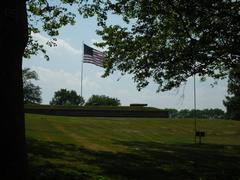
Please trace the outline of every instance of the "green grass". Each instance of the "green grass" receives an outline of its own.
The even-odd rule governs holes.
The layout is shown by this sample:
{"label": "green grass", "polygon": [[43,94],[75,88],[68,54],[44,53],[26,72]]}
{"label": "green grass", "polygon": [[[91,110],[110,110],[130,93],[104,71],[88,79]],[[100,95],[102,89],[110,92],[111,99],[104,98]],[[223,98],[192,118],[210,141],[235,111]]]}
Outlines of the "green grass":
{"label": "green grass", "polygon": [[235,121],[213,120],[197,120],[197,128],[206,132],[206,137],[203,138],[203,144],[199,145],[194,144],[194,120],[188,120],[129,118],[65,117],[26,114],[26,125],[29,166],[29,175],[32,180],[47,180],[54,179],[58,180],[85,179],[148,179],[227,179],[240,179],[240,122]]}

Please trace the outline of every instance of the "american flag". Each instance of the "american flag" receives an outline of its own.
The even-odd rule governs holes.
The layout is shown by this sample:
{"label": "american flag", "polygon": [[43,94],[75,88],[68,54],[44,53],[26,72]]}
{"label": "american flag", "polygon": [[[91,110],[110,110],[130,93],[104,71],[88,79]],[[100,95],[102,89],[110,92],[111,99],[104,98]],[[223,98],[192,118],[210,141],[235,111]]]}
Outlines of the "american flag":
{"label": "american flag", "polygon": [[103,52],[97,50],[84,44],[84,50],[83,63],[89,63],[93,64],[97,66],[103,67],[103,61],[104,57],[105,57]]}

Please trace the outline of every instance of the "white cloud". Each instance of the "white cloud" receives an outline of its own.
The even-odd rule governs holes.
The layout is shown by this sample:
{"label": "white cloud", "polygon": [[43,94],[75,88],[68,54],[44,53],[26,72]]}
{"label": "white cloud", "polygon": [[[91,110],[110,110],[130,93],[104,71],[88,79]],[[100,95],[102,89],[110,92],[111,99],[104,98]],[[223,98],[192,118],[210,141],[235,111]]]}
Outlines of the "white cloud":
{"label": "white cloud", "polygon": [[[32,66],[31,69],[36,71],[39,76],[39,81],[37,81],[37,84],[42,88],[43,96],[43,103],[48,103],[51,99],[52,98],[55,91],[62,89],[75,90],[79,95],[81,92],[81,76],[80,72],[73,73],[64,71],[63,69],[54,70],[42,67],[38,67]],[[83,92],[88,92],[92,93],[91,89],[97,91],[101,89],[100,85],[90,77],[87,77],[83,79],[83,88],[84,86]],[[90,96],[89,93],[84,93],[88,96]]]}
{"label": "white cloud", "polygon": [[71,53],[73,53],[75,55],[81,55],[82,53],[82,51],[71,46],[69,43],[62,39],[58,39],[57,42],[56,41],[58,47],[70,52]]}
{"label": "white cloud", "polygon": [[96,72],[96,76],[97,78],[101,78],[103,74],[103,72]]}
{"label": "white cloud", "polygon": [[61,70],[52,70],[47,68],[39,67],[33,67],[31,68],[37,72],[39,76],[40,82],[47,85],[47,84],[53,88],[64,88],[66,87],[73,88],[79,85],[80,79],[80,75],[77,73],[73,74],[60,69]]}
{"label": "white cloud", "polygon": [[46,44],[50,39],[44,36],[39,33],[34,33],[33,32],[32,37],[37,40],[42,44]]}
{"label": "white cloud", "polygon": [[58,45],[55,47],[48,47],[46,44],[50,39],[38,33],[34,33],[36,34],[32,34],[33,38],[34,38],[40,42],[42,44],[44,44],[45,48],[49,51],[53,53],[55,52],[56,53],[64,53],[64,52],[69,54],[76,55],[80,55],[82,54],[82,50],[80,50],[76,48],[73,47],[70,43],[63,39],[59,38],[57,38],[56,44]]}

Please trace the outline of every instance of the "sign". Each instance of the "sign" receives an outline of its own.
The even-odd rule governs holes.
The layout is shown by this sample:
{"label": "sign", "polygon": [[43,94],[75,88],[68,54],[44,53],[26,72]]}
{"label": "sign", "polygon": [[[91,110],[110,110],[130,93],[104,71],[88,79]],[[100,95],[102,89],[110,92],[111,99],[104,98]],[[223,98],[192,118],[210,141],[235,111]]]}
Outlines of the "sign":
{"label": "sign", "polygon": [[203,131],[196,131],[196,136],[205,137],[205,132]]}
{"label": "sign", "polygon": [[202,137],[205,137],[205,132],[203,131],[196,131],[195,136],[198,137],[199,137],[199,144],[201,144],[202,140],[201,141]]}

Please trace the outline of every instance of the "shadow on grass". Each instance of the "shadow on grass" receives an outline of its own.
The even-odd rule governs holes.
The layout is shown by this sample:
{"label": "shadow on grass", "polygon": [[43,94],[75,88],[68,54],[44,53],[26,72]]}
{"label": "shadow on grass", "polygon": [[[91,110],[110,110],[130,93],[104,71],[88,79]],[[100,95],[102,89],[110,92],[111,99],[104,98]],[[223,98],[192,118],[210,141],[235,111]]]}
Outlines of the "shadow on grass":
{"label": "shadow on grass", "polygon": [[128,153],[119,153],[92,151],[79,146],[68,144],[63,144],[56,142],[52,142],[38,141],[34,139],[28,139],[29,176],[31,180],[68,180],[97,179],[101,180],[108,179],[164,179],[162,180],[169,179],[204,179],[217,180],[221,179],[232,180],[240,180],[240,146],[234,146],[212,145],[207,144],[201,145],[167,145],[159,143],[143,142],[125,142],[119,141],[114,143],[120,145],[127,146],[129,150]]}

